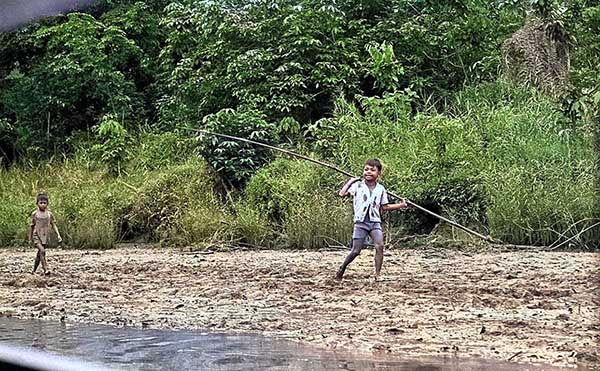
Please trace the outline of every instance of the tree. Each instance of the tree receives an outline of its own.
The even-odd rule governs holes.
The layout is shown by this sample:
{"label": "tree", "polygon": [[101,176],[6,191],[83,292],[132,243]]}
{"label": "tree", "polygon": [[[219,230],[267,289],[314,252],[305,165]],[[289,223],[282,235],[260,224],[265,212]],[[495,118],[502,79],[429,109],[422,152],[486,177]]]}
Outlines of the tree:
{"label": "tree", "polygon": [[133,118],[143,116],[142,100],[135,83],[134,72],[140,68],[141,50],[119,28],[103,24],[90,15],[78,13],[68,15],[67,22],[38,28],[30,37],[38,54],[27,66],[16,65],[5,78],[4,87],[0,95],[5,116],[12,118],[17,126],[26,128],[32,135],[34,141],[46,147],[49,139],[60,145],[63,139],[75,130],[86,130],[105,114],[110,113],[127,118]]}

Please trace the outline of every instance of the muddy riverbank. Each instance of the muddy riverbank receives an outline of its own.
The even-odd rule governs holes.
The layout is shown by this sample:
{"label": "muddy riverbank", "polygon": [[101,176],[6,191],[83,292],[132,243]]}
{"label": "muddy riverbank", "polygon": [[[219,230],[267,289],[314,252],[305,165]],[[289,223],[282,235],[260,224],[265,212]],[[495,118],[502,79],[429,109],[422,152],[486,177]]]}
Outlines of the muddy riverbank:
{"label": "muddy riverbank", "polygon": [[34,259],[33,249],[0,249],[0,316],[101,323],[154,328],[182,328],[261,333],[335,349],[381,352],[411,356],[440,356],[477,357],[520,362],[542,362],[560,366],[600,362],[600,279],[598,273],[600,255],[593,253],[535,252],[510,252],[467,255],[458,251],[422,249],[386,251],[383,282],[374,283],[372,279],[373,251],[365,251],[350,268],[343,282],[334,281],[333,276],[346,251],[250,251],[203,253],[169,249],[127,247],[103,251],[49,249],[48,262],[53,274],[46,276],[28,274]]}

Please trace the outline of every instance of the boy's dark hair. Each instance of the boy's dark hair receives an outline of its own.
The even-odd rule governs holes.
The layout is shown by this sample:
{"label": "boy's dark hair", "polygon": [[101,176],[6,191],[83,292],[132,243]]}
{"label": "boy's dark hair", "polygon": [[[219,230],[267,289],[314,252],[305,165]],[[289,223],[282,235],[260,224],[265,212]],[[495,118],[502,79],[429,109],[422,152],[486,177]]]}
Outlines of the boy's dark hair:
{"label": "boy's dark hair", "polygon": [[365,165],[370,165],[368,166],[376,167],[380,173],[382,170],[382,165],[379,159],[373,158],[374,159],[370,159],[365,162]]}
{"label": "boy's dark hair", "polygon": [[37,194],[36,199],[36,203],[41,202],[39,201],[44,201],[48,202],[48,195],[42,192],[41,192]]}

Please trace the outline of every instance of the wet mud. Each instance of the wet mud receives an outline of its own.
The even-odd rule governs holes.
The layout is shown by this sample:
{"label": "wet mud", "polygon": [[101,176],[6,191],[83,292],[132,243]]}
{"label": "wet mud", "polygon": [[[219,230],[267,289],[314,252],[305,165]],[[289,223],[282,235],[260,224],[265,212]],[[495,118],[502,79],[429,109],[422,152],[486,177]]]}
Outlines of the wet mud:
{"label": "wet mud", "polygon": [[600,364],[600,278],[598,273],[600,253],[516,252],[465,254],[459,251],[423,249],[386,251],[381,282],[373,282],[373,250],[364,251],[349,268],[343,281],[332,279],[347,251],[247,251],[206,253],[172,249],[129,246],[105,251],[52,249],[47,252],[51,275],[29,275],[35,255],[34,249],[0,249],[0,316],[133,326],[143,328],[180,328],[235,332],[255,332],[338,350],[394,354],[411,357],[428,356],[475,357],[523,363],[539,363],[567,366]]}

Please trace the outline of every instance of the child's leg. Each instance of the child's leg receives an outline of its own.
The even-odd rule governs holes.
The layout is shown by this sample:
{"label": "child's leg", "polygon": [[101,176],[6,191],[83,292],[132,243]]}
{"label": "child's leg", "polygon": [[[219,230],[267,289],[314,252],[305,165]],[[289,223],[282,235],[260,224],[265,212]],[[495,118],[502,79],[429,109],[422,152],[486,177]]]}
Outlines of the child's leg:
{"label": "child's leg", "polygon": [[46,264],[45,253],[45,247],[38,238],[34,238],[34,243],[37,250],[36,258],[35,261],[33,271],[32,273],[35,273],[41,262],[44,272],[46,272],[46,268],[47,268]]}
{"label": "child's leg", "polygon": [[350,252],[345,259],[343,263],[336,274],[336,278],[339,279],[343,278],[344,273],[348,265],[359,255],[361,251],[364,246],[364,238],[353,239],[352,248]]}
{"label": "child's leg", "polygon": [[36,255],[35,261],[34,263],[34,267],[32,273],[35,273],[39,265],[41,260],[40,257],[40,251],[38,248]]}
{"label": "child's leg", "polygon": [[47,271],[47,266],[45,254],[45,247],[39,240],[35,240],[35,245],[38,251],[36,257],[36,261],[35,259],[33,274],[36,271],[40,263],[45,274]]}
{"label": "child's leg", "polygon": [[365,244],[365,239],[369,235],[369,231],[368,226],[362,223],[354,224],[354,229],[352,232],[352,248],[335,276],[340,281],[344,275],[346,268],[360,253]]}
{"label": "child's leg", "polygon": [[336,279],[342,279],[346,268],[360,253],[364,245],[365,238],[368,234],[368,230],[365,225],[361,224],[354,224],[352,248],[350,252],[345,259],[343,263],[339,269],[336,275]]}
{"label": "child's leg", "polygon": [[371,237],[373,240],[375,247],[375,273],[376,277],[379,277],[381,270],[383,261],[384,251],[384,242],[383,233],[381,229],[375,229],[370,232]]}
{"label": "child's leg", "polygon": [[41,249],[39,249],[41,263],[44,273],[47,273],[47,264],[46,260],[45,247],[44,245],[40,245],[41,247]]}

